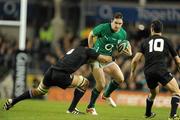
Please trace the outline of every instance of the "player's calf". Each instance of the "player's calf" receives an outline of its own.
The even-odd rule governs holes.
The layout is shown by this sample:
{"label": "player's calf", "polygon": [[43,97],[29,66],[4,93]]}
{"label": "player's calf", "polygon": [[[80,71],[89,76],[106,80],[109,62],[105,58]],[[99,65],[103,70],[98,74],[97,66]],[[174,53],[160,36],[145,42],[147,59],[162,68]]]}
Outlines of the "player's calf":
{"label": "player's calf", "polygon": [[176,116],[177,109],[180,101],[180,96],[178,95],[173,95],[171,101],[171,108],[170,117]]}

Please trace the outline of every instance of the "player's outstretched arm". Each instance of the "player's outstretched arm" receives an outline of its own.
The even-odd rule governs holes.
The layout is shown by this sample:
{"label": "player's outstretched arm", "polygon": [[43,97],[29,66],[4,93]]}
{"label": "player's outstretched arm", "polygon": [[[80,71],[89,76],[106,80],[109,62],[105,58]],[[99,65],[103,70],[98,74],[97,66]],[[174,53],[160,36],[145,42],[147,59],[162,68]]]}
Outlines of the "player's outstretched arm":
{"label": "player's outstretched arm", "polygon": [[103,63],[110,62],[112,61],[112,57],[110,56],[102,55],[100,54],[97,59],[99,61]]}
{"label": "player's outstretched arm", "polygon": [[88,37],[88,47],[91,48],[93,47],[93,39],[94,35],[93,37],[93,31],[91,31]]}
{"label": "player's outstretched arm", "polygon": [[167,39],[166,42],[168,46],[170,52],[175,61],[176,64],[179,72],[180,72],[180,60],[179,56],[174,48],[175,48],[172,42],[171,41]]}
{"label": "player's outstretched arm", "polygon": [[141,59],[143,55],[141,52],[137,52],[133,59],[132,58],[131,67],[130,80],[131,81],[133,81],[135,78],[135,72],[137,65]]}
{"label": "player's outstretched arm", "polygon": [[180,71],[180,60],[179,56],[175,56],[174,59],[177,66],[179,73]]}

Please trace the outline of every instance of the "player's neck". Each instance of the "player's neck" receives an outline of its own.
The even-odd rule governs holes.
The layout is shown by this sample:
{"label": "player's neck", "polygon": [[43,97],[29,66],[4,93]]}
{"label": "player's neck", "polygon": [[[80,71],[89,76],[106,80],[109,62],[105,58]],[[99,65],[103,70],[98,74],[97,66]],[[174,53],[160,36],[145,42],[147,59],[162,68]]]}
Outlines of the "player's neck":
{"label": "player's neck", "polygon": [[153,35],[157,35],[162,36],[162,33],[152,33],[152,37]]}

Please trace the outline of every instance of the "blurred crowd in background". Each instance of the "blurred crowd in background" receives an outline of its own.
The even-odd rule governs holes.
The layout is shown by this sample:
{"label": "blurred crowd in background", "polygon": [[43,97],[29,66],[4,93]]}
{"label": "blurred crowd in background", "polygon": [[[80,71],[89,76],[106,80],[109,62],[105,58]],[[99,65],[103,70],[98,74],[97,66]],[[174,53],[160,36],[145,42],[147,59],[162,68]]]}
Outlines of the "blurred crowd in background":
{"label": "blurred crowd in background", "polygon": [[[52,6],[45,5],[45,7],[37,3],[36,6],[42,6],[37,8],[42,11],[48,6],[52,11],[47,12],[48,15],[42,15],[40,20],[38,19],[28,19],[28,27],[34,32],[26,34],[31,34],[31,38],[27,36],[26,43],[26,51],[28,55],[28,63],[27,74],[32,74],[35,76],[40,74],[43,75],[44,73],[51,65],[56,63],[58,59],[62,58],[65,53],[71,49],[78,46],[81,42],[86,43],[87,41],[88,34],[92,28],[96,25],[100,23],[107,22],[107,20],[102,20],[89,22],[87,19],[86,23],[83,28],[77,27],[80,23],[75,21],[80,21],[80,9],[76,4],[81,3],[80,0],[76,0],[75,6],[72,4],[73,2],[69,0],[65,0],[61,3],[65,4],[69,3],[67,10],[63,10],[59,14],[64,17],[60,19],[55,19],[52,17],[56,15],[49,14],[56,12],[56,8],[52,7],[54,2],[50,2]],[[142,30],[136,23],[130,24],[124,20],[124,27],[127,31],[128,36],[128,40],[130,41],[132,48],[133,56],[130,57],[124,56],[126,55],[121,55],[116,61],[120,67],[124,74],[125,78],[125,82],[120,85],[119,89],[128,90],[134,90],[147,91],[146,81],[144,77],[143,70],[144,61],[142,61],[138,67],[137,76],[134,82],[129,82],[130,69],[130,65],[132,58],[139,48],[139,45],[141,41],[149,36],[149,30],[147,23]],[[18,50],[18,38],[11,35],[2,31],[1,26],[0,29],[0,87],[4,91],[0,93],[0,97],[4,96],[8,97],[10,96],[8,90],[12,90],[13,78],[13,70],[15,66],[15,55]],[[168,25],[168,28],[165,23],[165,31],[164,35],[168,37],[173,43],[178,53],[180,53],[180,35],[173,31],[169,34],[173,25]],[[91,73],[91,69],[88,65],[84,65],[74,74],[81,74],[86,77],[90,80],[90,89],[95,83],[94,79]],[[179,81],[180,75],[173,60],[167,58],[168,68],[174,75]],[[36,87],[40,81],[39,77],[34,77],[34,87]],[[107,82],[111,79],[109,76],[106,76]],[[44,4],[50,3],[45,0]],[[160,90],[166,92],[165,88]],[[6,87],[4,90],[2,87]],[[64,7],[62,5],[61,9]],[[36,12],[36,17],[38,14]],[[60,22],[56,22],[59,20]],[[60,26],[60,28],[56,27]]]}

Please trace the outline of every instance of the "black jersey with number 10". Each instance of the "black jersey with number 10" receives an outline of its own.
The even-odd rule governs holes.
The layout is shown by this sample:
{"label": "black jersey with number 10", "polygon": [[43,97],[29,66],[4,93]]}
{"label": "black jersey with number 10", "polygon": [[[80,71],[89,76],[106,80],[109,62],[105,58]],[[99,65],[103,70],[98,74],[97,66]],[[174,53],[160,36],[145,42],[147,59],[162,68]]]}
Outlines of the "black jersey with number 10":
{"label": "black jersey with number 10", "polygon": [[99,55],[99,53],[95,52],[95,50],[89,48],[83,47],[79,46],[81,47],[77,47],[76,49],[72,49],[66,53],[64,57],[57,62],[57,64],[52,66],[54,69],[59,70],[66,72],[70,74],[74,72],[78,69],[84,64],[86,64],[89,59],[97,59],[97,58]]}
{"label": "black jersey with number 10", "polygon": [[177,54],[174,48],[173,47],[172,42],[166,38],[158,35],[154,35],[144,40],[141,44],[140,48],[140,52],[144,54],[145,58],[145,72],[150,72],[156,70],[167,69],[167,67],[166,58],[169,57],[169,53],[171,53],[172,57],[178,56],[177,55]]}

